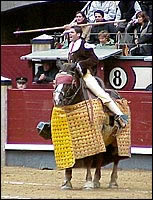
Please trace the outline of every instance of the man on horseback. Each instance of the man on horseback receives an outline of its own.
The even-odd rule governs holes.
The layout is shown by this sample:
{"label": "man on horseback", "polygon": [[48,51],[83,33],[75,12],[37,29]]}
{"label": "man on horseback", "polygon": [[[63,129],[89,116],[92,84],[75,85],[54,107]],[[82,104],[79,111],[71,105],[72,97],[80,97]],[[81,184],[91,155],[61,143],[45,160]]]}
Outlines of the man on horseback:
{"label": "man on horseback", "polygon": [[128,122],[128,116],[122,113],[118,106],[116,104],[111,98],[109,94],[107,93],[102,89],[93,75],[98,63],[99,62],[97,57],[95,54],[93,49],[90,44],[88,44],[81,38],[82,32],[82,31],[81,27],[76,26],[72,26],[69,32],[69,37],[71,42],[69,46],[68,61],[69,62],[77,63],[76,68],[82,77],[85,82],[87,87],[99,98],[102,100],[103,104],[107,106],[111,112],[112,111],[115,115],[115,119],[119,124],[120,127],[124,128]]}

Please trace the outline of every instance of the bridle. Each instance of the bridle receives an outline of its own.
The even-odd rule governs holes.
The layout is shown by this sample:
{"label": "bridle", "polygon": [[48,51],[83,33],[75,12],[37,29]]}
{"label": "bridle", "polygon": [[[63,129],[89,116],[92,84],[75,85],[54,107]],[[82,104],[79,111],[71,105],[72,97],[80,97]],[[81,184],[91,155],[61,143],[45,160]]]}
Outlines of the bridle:
{"label": "bridle", "polygon": [[[63,97],[63,98],[67,100],[67,105],[70,105],[78,94],[81,88],[81,85],[79,85],[78,89],[77,87],[76,82],[76,80],[75,75],[70,74],[65,72],[61,72],[57,74],[55,78],[55,88],[60,84],[63,84],[70,85],[70,86],[66,92],[66,93],[70,93],[70,91],[74,91],[71,93],[74,93],[70,96],[68,96],[64,94]],[[55,93],[59,91],[56,91],[56,88],[55,91]],[[76,87],[77,89],[77,90],[76,91]]]}
{"label": "bridle", "polygon": [[[81,87],[80,85],[76,91],[75,91],[73,95],[69,96],[65,96],[65,100],[66,98],[68,103],[66,104],[69,105],[73,102],[73,101],[77,95],[81,88]],[[69,92],[70,89],[74,90],[73,89],[73,84],[71,88],[70,86],[67,92]]]}

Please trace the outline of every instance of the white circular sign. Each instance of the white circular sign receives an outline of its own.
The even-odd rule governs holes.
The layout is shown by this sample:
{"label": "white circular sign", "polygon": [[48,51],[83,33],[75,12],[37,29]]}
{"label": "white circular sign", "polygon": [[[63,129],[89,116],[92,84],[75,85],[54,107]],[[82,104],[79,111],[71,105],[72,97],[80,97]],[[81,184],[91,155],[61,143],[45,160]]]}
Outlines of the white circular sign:
{"label": "white circular sign", "polygon": [[109,77],[109,81],[112,87],[116,89],[120,89],[124,87],[126,85],[127,81],[128,77],[127,79],[127,75],[126,73],[122,68],[118,67],[114,68],[110,71]]}

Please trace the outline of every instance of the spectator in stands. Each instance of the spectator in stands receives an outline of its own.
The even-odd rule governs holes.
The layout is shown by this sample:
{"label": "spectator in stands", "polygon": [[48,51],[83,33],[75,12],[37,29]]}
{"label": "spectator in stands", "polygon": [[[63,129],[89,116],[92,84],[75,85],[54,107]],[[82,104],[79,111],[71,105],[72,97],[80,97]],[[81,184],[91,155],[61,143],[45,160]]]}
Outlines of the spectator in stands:
{"label": "spectator in stands", "polygon": [[133,36],[134,43],[136,46],[130,49],[131,55],[140,56],[151,56],[152,54],[152,24],[149,19],[149,18],[145,12],[144,11],[140,11],[142,12],[137,13],[137,20],[139,20],[135,23],[131,23],[126,32],[133,33],[134,37]]}
{"label": "spectator in stands", "polygon": [[[68,29],[69,31],[72,25],[75,26],[73,25],[87,24],[88,22],[88,21],[85,14],[83,14],[85,13],[81,11],[77,11],[76,14],[75,19],[75,23],[74,23],[71,25],[65,25],[65,29],[66,29],[65,33],[69,32]],[[82,32],[83,32],[82,35],[82,39],[84,39],[86,41],[90,40],[89,39],[91,28],[91,26],[81,26]]]}
{"label": "spectator in stands", "polygon": [[126,27],[129,21],[130,22],[132,20],[136,19],[136,14],[141,11],[142,11],[142,10],[138,2],[139,1],[133,1],[131,0],[126,2],[126,4],[124,0],[121,0],[118,5],[117,7],[116,18],[115,16],[115,21],[117,20],[126,19],[126,22],[123,22],[115,25],[118,26],[118,31],[124,32]]}
{"label": "spectator in stands", "polygon": [[55,77],[58,72],[58,70],[54,64],[53,62],[45,61],[43,62],[43,66],[38,67],[38,71],[35,76],[34,78],[34,82],[39,83],[48,83],[53,81]]}
{"label": "spectator in stands", "polygon": [[116,15],[116,2],[114,1],[92,1],[91,5],[90,6],[89,10],[87,14],[87,19],[88,17],[89,22],[94,22],[95,20],[94,13],[96,10],[100,10],[104,12],[104,19],[108,21],[109,20],[114,20]]}
{"label": "spectator in stands", "polygon": [[[88,42],[90,43],[97,44],[99,43],[98,34],[100,31],[105,30],[109,33],[110,33],[110,37],[115,40],[116,36],[117,35],[111,33],[116,33],[117,31],[115,27],[112,23],[108,24],[94,25],[93,24],[90,34],[90,38]],[[105,22],[106,20],[104,18],[104,12],[100,10],[96,10],[94,13],[94,15],[96,23],[101,22]]]}
{"label": "spectator in stands", "polygon": [[139,1],[140,5],[142,9],[142,11],[145,11],[149,17],[151,22],[152,22],[152,1]]}
{"label": "spectator in stands", "polygon": [[115,44],[113,39],[111,39],[109,33],[105,30],[102,31],[98,33],[99,44],[96,45],[96,49],[107,48],[116,48]]}
{"label": "spectator in stands", "polygon": [[[88,21],[85,14],[83,13],[85,12],[79,11],[76,13],[76,23],[77,25],[81,24],[85,24],[89,22]],[[84,41],[88,41],[89,39],[90,32],[91,30],[91,26],[84,26],[80,27],[82,28],[82,38],[86,40]]]}
{"label": "spectator in stands", "polygon": [[16,85],[17,89],[26,89],[27,87],[27,83],[28,79],[25,77],[17,77],[16,80]]}

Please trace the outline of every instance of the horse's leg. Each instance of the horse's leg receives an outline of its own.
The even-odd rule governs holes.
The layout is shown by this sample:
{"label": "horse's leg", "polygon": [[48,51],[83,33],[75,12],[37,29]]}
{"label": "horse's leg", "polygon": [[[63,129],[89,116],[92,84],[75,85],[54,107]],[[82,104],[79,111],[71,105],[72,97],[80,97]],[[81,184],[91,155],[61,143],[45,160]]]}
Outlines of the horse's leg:
{"label": "horse's leg", "polygon": [[86,157],[88,158],[84,158],[84,162],[87,170],[86,179],[86,183],[85,181],[84,188],[87,189],[92,189],[94,186],[92,180],[91,167],[93,162],[93,158],[91,157]]}
{"label": "horse's leg", "polygon": [[101,173],[102,159],[102,154],[101,153],[95,156],[97,157],[96,163],[96,167],[94,177],[93,184],[94,182],[94,188],[100,188],[100,182],[99,181],[101,177]]}
{"label": "horse's leg", "polygon": [[65,169],[65,175],[64,182],[61,187],[61,189],[72,189],[71,179],[72,177],[72,168],[69,168]]}
{"label": "horse's leg", "polygon": [[114,162],[113,168],[111,176],[111,179],[109,185],[110,188],[114,188],[118,187],[117,180],[117,169],[119,161],[119,159],[115,159]]}

